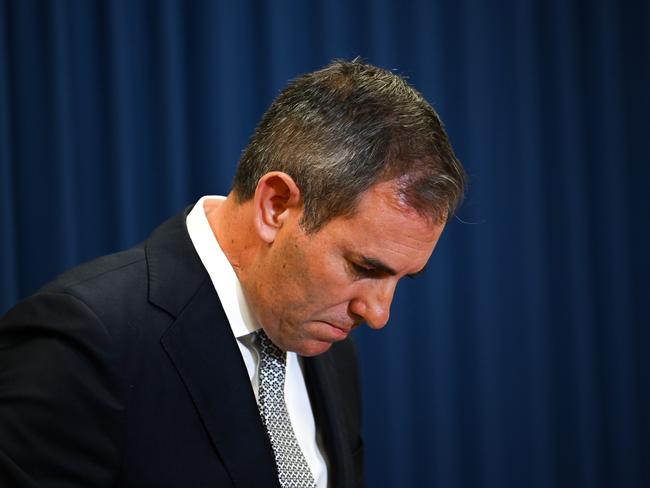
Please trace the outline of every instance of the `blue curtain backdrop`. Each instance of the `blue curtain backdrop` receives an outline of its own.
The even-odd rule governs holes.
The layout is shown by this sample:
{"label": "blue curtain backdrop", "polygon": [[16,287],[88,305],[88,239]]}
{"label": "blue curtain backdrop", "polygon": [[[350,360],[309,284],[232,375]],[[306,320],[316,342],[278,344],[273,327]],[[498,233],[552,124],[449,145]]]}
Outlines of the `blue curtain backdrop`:
{"label": "blue curtain backdrop", "polygon": [[0,1],[0,313],[69,266],[138,243],[159,223],[205,193],[227,193],[238,157],[261,114],[288,79],[338,58],[361,57],[405,75],[438,109],[471,179],[468,198],[457,220],[452,221],[424,276],[400,286],[389,326],[381,332],[360,331],[357,335],[364,375],[368,486],[375,487],[650,487],[650,196],[650,2],[541,0],[347,1],[18,1]]}

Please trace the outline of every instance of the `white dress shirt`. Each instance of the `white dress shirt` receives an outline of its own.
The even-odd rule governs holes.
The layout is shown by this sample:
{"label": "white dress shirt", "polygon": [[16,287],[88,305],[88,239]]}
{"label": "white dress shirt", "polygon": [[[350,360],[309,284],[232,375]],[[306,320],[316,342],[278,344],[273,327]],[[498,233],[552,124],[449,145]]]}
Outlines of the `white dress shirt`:
{"label": "white dress shirt", "polygon": [[[256,348],[254,332],[262,327],[253,316],[245,299],[241,285],[234,270],[220,246],[208,222],[204,208],[204,201],[211,199],[226,199],[221,196],[203,196],[187,216],[186,223],[190,239],[211,279],[226,315],[247,369],[255,397],[258,401],[259,361],[259,354]],[[300,362],[295,352],[288,352],[287,357],[285,385],[285,399],[290,419],[298,441],[314,477],[318,488],[327,488],[327,467],[322,448],[318,441],[313,413],[307,391]]]}

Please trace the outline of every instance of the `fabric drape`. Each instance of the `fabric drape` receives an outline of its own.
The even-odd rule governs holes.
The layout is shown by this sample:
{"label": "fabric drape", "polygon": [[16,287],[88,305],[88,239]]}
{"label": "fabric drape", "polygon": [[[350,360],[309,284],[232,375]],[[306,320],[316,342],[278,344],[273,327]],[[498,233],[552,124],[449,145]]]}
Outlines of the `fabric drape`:
{"label": "fabric drape", "polygon": [[380,333],[362,329],[356,335],[362,361],[368,486],[499,487],[650,487],[650,229],[650,34],[649,2],[534,0],[483,2],[466,0],[342,1],[68,1],[0,0],[0,314],[63,270],[98,255],[125,248],[142,240],[155,226],[204,194],[227,194],[239,156],[262,113],[287,80],[335,59],[359,57],[403,74],[438,110],[470,178],[467,201],[446,231],[424,275],[399,286],[388,327]]}

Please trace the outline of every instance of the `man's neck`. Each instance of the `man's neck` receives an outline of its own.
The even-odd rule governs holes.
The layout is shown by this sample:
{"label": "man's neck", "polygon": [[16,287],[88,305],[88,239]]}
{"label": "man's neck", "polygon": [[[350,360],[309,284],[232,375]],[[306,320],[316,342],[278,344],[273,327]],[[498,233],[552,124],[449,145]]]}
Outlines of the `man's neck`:
{"label": "man's neck", "polygon": [[221,248],[239,277],[242,268],[246,263],[254,244],[252,237],[254,235],[250,227],[252,207],[252,202],[238,203],[232,191],[225,200],[217,199],[208,199],[204,201],[204,211],[211,229]]}

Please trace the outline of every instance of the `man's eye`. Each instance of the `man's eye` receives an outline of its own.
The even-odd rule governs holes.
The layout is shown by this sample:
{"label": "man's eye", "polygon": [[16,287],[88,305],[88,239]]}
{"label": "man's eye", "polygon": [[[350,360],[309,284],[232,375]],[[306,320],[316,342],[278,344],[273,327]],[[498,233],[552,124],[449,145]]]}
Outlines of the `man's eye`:
{"label": "man's eye", "polygon": [[363,276],[363,277],[372,276],[375,274],[376,270],[372,268],[368,268],[353,262],[352,261],[351,266],[356,275]]}

